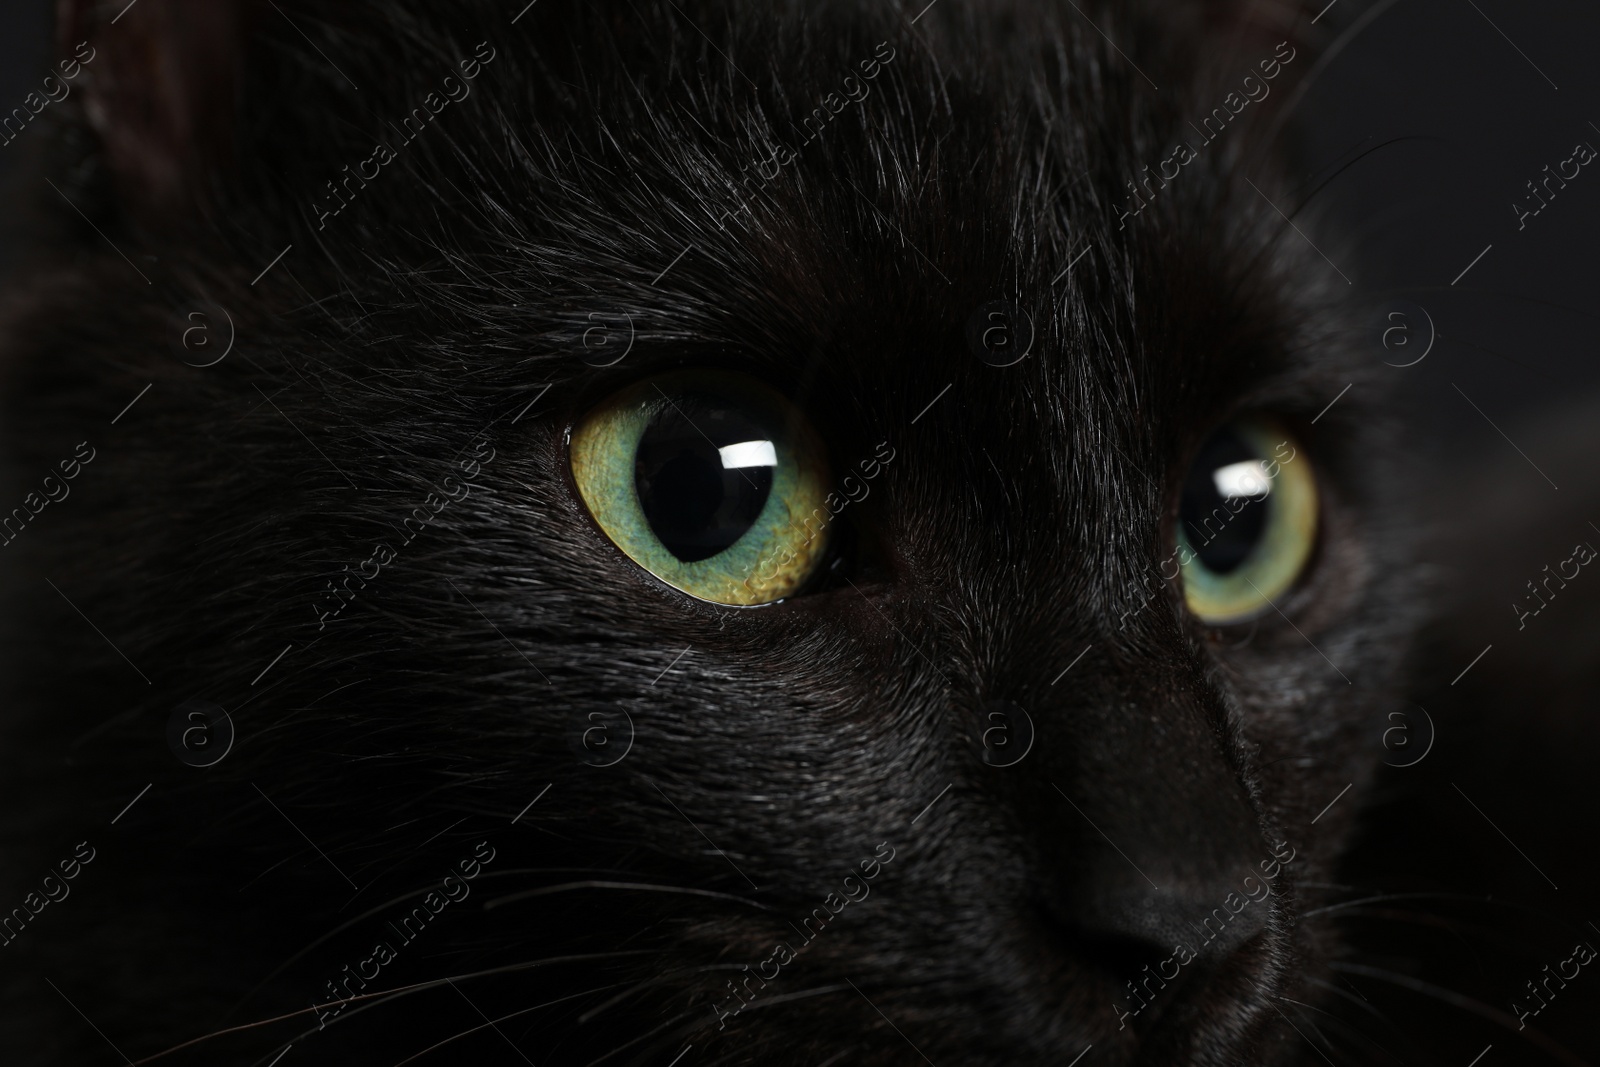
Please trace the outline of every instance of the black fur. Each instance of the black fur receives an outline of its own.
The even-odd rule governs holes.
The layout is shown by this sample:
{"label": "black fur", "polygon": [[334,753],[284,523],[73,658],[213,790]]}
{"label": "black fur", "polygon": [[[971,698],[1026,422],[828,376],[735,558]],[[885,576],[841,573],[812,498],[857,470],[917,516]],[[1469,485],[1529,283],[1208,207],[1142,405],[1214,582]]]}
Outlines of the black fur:
{"label": "black fur", "polygon": [[[1373,384],[1310,420],[1373,362],[1350,353],[1342,281],[1275,209],[1296,202],[1249,112],[1121,229],[1127,188],[1283,39],[1309,67],[1306,20],[1278,31],[1219,4],[1172,10],[1082,5],[1129,59],[1070,5],[939,4],[925,13],[851,4],[541,3],[512,25],[516,3],[255,5],[174,48],[223,48],[185,75],[227,119],[196,118],[188,138],[103,150],[129,98],[104,90],[103,116],[62,107],[56,183],[105,238],[42,187],[59,229],[11,297],[5,345],[10,504],[86,439],[97,458],[3,550],[12,619],[5,814],[9,907],[82,840],[97,856],[5,949],[8,1063],[116,1062],[261,1064],[372,1063],[462,1063],[531,1062],[734,1064],[1066,1063],[1093,1042],[1093,1063],[1312,1063],[1280,999],[1312,1002],[1338,943],[1325,919],[1296,920],[1336,864],[1367,781],[1414,606],[1388,420]],[[590,404],[649,371],[680,365],[732,366],[771,382],[809,413],[841,469],[888,441],[897,456],[848,518],[852,546],[827,588],[767,609],[721,612],[662,587],[610,546],[570,489],[563,434]],[[1239,411],[1271,411],[1292,425],[1319,473],[1327,512],[1317,562],[1277,616],[1215,632],[1187,617],[1174,585],[1143,607],[1187,459],[1212,427]],[[1294,850],[1273,895],[1122,1030],[1126,987],[1281,844]],[[328,987],[482,842],[495,858],[334,1018]],[[495,57],[338,215],[320,219],[329,181],[355,165],[482,43]],[[883,844],[890,850],[866,901],[846,907],[736,1016],[718,1010],[741,980]],[[743,174],[868,59],[888,53],[878,77],[758,193]],[[239,731],[229,757],[201,771],[174,760],[164,733],[174,707],[196,697],[223,705]],[[407,537],[404,520],[489,449],[493,457],[323,630],[329,583]],[[967,319],[997,298],[1024,309],[1038,334],[1027,360],[996,369],[966,346]],[[983,765],[971,743],[997,699],[1023,706],[1038,730],[1029,758],[1005,771]],[[637,730],[626,760],[596,769],[572,752],[590,713],[621,709]],[[215,367],[185,365],[187,315],[228,311],[238,342]],[[73,23],[122,70],[117,34],[172,7],[146,0],[114,27],[97,11]],[[637,337],[625,360],[599,369],[585,331],[631,318]]]}

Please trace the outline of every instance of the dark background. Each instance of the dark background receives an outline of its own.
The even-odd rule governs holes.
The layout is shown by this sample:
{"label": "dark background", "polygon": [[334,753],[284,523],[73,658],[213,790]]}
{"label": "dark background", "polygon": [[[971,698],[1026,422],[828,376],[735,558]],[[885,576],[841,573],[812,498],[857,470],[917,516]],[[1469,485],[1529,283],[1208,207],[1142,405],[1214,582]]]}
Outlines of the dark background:
{"label": "dark background", "polygon": [[[1338,0],[1319,24],[1328,39],[1361,26],[1318,71],[1294,117],[1303,159],[1300,222],[1352,283],[1352,298],[1371,304],[1372,358],[1404,363],[1421,348],[1385,352],[1378,342],[1389,300],[1404,298],[1429,315],[1439,336],[1425,361],[1393,372],[1425,477],[1418,488],[1456,549],[1441,598],[1454,618],[1423,637],[1431,659],[1411,696],[1446,724],[1427,762],[1386,773],[1365,812],[1370,842],[1351,862],[1348,881],[1394,894],[1351,913],[1352,963],[1405,976],[1413,987],[1349,970],[1339,976],[1345,1019],[1297,1011],[1299,1028],[1353,1062],[1469,1064],[1600,1062],[1600,974],[1584,974],[1534,1024],[1569,1052],[1538,1048],[1503,1022],[1520,983],[1568,956],[1575,931],[1600,920],[1600,862],[1594,857],[1600,805],[1591,795],[1600,748],[1600,579],[1582,602],[1560,603],[1528,633],[1515,634],[1506,605],[1541,564],[1562,558],[1589,520],[1600,526],[1600,367],[1594,335],[1600,279],[1600,164],[1586,167],[1521,231],[1512,205],[1547,165],[1556,166],[1580,140],[1600,148],[1600,7],[1575,0]],[[6,0],[0,7],[0,109],[17,104],[44,76],[52,51],[48,0]],[[22,158],[51,127],[40,122],[0,152],[0,194],[8,205],[29,202],[13,192]],[[0,271],[14,259],[16,216],[0,218]],[[1457,686],[1449,681],[1481,647],[1496,646]],[[1351,1012],[1377,1018],[1351,1036]],[[1425,325],[1411,321],[1417,345],[1425,343]],[[1451,281],[1492,245],[1456,285]]]}

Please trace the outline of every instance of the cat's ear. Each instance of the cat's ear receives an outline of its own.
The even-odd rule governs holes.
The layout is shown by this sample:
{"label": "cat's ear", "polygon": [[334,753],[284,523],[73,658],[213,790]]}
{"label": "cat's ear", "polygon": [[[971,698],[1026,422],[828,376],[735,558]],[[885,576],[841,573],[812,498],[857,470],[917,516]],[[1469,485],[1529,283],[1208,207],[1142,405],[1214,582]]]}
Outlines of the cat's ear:
{"label": "cat's ear", "polygon": [[96,139],[121,207],[140,219],[153,221],[204,204],[209,173],[231,161],[244,35],[256,4],[239,0],[57,0],[57,39],[59,76],[75,78],[84,116]]}

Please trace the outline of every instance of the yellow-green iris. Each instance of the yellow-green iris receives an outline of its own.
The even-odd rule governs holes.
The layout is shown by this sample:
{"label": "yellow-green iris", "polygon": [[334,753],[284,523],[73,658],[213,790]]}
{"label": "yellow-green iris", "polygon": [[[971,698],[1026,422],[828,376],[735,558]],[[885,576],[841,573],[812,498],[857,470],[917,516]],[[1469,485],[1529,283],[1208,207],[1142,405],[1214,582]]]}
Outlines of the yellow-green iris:
{"label": "yellow-green iris", "polygon": [[674,372],[641,381],[611,396],[583,417],[570,436],[570,459],[574,481],[587,508],[606,535],[636,563],[667,584],[706,601],[741,606],[769,603],[799,591],[824,558],[829,531],[825,503],[829,478],[824,449],[797,409],[773,390],[740,374],[698,370]]}
{"label": "yellow-green iris", "polygon": [[1219,624],[1238,622],[1272,609],[1270,603],[1292,588],[1310,559],[1316,541],[1319,507],[1317,481],[1307,454],[1280,424],[1268,419],[1248,417],[1219,429],[1204,443],[1184,483],[1175,538],[1186,601],[1191,611],[1204,622]]}

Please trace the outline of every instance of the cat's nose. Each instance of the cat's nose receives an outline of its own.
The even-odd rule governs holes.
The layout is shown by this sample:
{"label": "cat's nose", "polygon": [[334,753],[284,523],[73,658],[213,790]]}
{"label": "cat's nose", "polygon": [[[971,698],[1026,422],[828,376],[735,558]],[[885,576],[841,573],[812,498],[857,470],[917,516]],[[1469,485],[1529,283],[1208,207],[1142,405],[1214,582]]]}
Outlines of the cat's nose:
{"label": "cat's nose", "polygon": [[1185,955],[1216,963],[1264,931],[1274,908],[1273,883],[1243,867],[1230,877],[1225,876],[1154,885],[1135,873],[1133,881],[1114,875],[1102,878],[1091,874],[1072,908],[1071,924],[1090,952],[1119,970],[1136,971],[1143,962],[1175,957],[1183,965]]}
{"label": "cat's nose", "polygon": [[1257,821],[1239,785],[1220,773],[1205,787],[1173,803],[1158,814],[1140,805],[1109,799],[1103,779],[1095,796],[1075,800],[1056,787],[1070,806],[1064,814],[1072,846],[1058,885],[1058,917],[1098,954],[1124,954],[1133,959],[1158,952],[1162,959],[1185,947],[1196,955],[1221,959],[1263,931],[1276,905],[1275,888],[1283,876],[1283,866],[1256,832]]}
{"label": "cat's nose", "polygon": [[1218,964],[1262,933],[1279,907],[1286,862],[1273,851],[1224,739],[1209,726],[1207,710],[1200,702],[1172,701],[1161,704],[1121,705],[1115,719],[1083,716],[1050,754],[1054,775],[1044,790],[1059,817],[1054,826],[1052,906],[1057,922],[1088,952],[1115,973],[1187,953]]}

